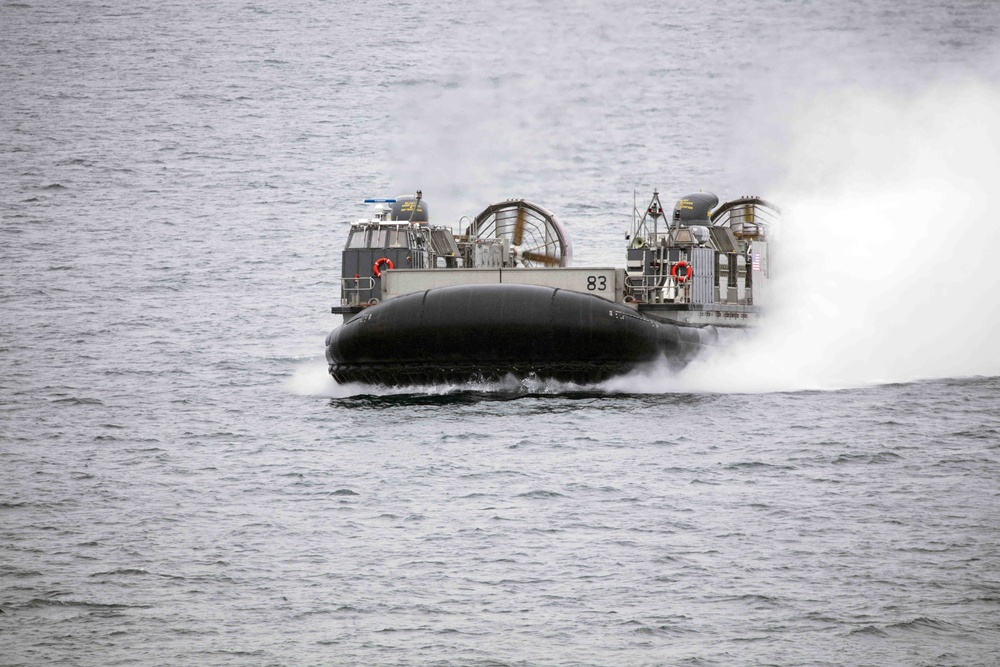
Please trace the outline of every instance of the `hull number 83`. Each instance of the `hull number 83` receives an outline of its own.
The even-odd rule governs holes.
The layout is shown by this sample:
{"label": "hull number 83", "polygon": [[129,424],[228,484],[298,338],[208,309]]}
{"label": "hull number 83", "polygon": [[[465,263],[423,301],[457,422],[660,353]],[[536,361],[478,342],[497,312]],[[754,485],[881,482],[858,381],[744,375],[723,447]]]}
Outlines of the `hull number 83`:
{"label": "hull number 83", "polygon": [[587,291],[605,291],[607,287],[607,281],[606,276],[594,276],[592,275],[587,277]]}

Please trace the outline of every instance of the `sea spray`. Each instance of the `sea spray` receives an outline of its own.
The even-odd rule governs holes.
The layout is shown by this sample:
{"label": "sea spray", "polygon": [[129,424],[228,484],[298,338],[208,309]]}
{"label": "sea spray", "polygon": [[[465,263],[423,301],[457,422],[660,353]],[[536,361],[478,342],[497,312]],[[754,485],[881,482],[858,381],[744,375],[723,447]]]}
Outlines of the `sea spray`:
{"label": "sea spray", "polygon": [[1000,247],[1000,227],[991,211],[990,192],[1000,177],[1000,90],[983,82],[969,81],[961,85],[933,86],[919,95],[906,97],[867,90],[839,90],[816,96],[791,122],[785,182],[768,195],[784,206],[784,219],[772,237],[775,304],[759,331],[747,340],[708,354],[676,375],[666,369],[650,370],[606,385],[613,390],[750,392],[833,388],[941,377],[1000,374],[1000,311],[997,307],[996,249]]}

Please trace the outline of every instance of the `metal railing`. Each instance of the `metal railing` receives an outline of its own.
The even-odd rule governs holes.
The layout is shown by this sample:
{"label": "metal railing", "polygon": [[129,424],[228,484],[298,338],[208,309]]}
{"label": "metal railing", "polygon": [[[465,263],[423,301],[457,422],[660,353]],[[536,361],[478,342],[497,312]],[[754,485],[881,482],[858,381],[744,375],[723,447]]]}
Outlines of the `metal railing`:
{"label": "metal railing", "polygon": [[653,276],[655,275],[634,278],[626,276],[624,290],[626,299],[646,303],[674,303],[685,299],[686,293],[676,279],[669,275]]}
{"label": "metal railing", "polygon": [[340,280],[341,286],[341,306],[360,306],[369,302],[370,298],[362,299],[362,292],[367,292],[370,294],[374,287],[374,278],[370,277],[357,277],[353,278],[344,278]]}
{"label": "metal railing", "polygon": [[718,226],[728,226],[737,238],[764,238],[770,225],[777,221],[780,216],[780,209],[775,205],[758,197],[745,197],[724,203],[721,207],[713,212],[711,216],[712,224]]}

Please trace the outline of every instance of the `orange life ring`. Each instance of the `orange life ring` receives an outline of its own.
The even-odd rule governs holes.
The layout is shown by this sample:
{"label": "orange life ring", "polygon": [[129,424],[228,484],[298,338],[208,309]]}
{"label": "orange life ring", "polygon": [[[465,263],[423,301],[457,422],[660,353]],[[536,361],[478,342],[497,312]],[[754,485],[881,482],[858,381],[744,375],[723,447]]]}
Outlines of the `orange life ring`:
{"label": "orange life ring", "polygon": [[381,277],[381,266],[386,265],[389,270],[394,269],[394,264],[389,258],[385,257],[381,257],[375,261],[373,268],[376,277]]}
{"label": "orange life ring", "polygon": [[[693,275],[693,269],[690,264],[684,261],[678,261],[673,266],[671,270],[671,275],[679,281],[677,282],[683,282],[692,277]],[[679,275],[679,269],[684,268],[684,275]]]}

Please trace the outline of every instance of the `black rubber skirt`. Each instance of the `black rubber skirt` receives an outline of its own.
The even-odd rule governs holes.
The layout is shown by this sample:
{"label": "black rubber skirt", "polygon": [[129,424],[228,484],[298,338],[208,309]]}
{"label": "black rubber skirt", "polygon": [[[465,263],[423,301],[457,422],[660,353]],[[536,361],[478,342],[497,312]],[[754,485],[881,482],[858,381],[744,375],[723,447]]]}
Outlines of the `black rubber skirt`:
{"label": "black rubber skirt", "polygon": [[681,326],[652,320],[627,307],[592,295],[533,285],[489,284],[445,287],[405,295],[367,308],[329,334],[325,344],[330,373],[340,383],[358,382],[395,386],[421,384],[455,383],[533,377],[585,384],[594,383],[631,371],[639,365],[663,358],[679,367],[716,341],[716,329]]}

